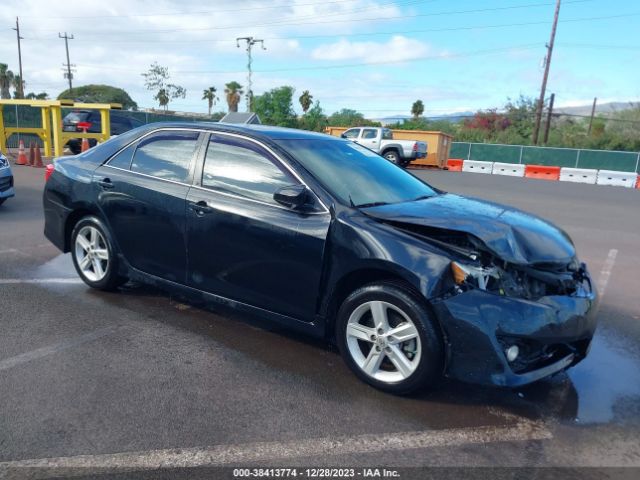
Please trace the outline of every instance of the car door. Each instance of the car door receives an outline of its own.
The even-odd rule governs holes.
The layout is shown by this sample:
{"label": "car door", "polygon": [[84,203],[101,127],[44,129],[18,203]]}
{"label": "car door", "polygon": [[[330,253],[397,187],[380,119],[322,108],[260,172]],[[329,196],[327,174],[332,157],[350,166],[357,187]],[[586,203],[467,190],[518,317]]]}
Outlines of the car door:
{"label": "car door", "polygon": [[358,142],[361,145],[374,151],[379,151],[379,147],[378,130],[371,128],[363,128],[360,138]]}
{"label": "car door", "polygon": [[159,277],[184,284],[186,277],[186,263],[185,224],[186,197],[192,181],[195,160],[200,144],[200,132],[185,130],[160,130],[144,137],[123,150],[94,172],[94,181],[98,194],[98,204],[105,217],[121,253],[134,268]]}
{"label": "car door", "polygon": [[313,208],[305,213],[286,208],[274,201],[273,194],[278,188],[303,183],[268,148],[252,140],[232,135],[212,134],[208,144],[200,177],[187,196],[188,284],[198,289],[304,321],[313,321],[316,310],[321,276],[324,247],[330,220],[327,210],[311,192]]}

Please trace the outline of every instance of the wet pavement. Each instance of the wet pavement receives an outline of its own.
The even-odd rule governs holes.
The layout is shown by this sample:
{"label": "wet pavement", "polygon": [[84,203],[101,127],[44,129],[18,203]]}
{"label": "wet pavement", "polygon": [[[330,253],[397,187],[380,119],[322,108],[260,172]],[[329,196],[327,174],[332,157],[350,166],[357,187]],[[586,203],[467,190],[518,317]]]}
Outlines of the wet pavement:
{"label": "wet pavement", "polygon": [[[600,305],[599,326],[589,356],[575,368],[542,382],[515,390],[477,387],[445,380],[435,391],[411,397],[392,397],[364,385],[351,374],[331,344],[293,334],[257,318],[192,303],[145,286],[129,284],[118,293],[96,292],[78,282],[69,255],[62,255],[42,237],[42,170],[15,168],[17,196],[0,208],[0,462],[137,452],[276,442],[280,452],[259,462],[266,465],[328,465],[583,466],[640,466],[640,298],[637,294],[640,265],[640,192],[627,189],[449,172],[417,172],[439,188],[517,206],[555,221],[571,235],[582,258],[606,291]],[[342,453],[320,446],[314,456],[285,446],[287,442],[344,438],[359,445]],[[439,432],[461,440],[450,444],[416,443],[406,432]],[[381,435],[398,448],[377,448],[368,435]]]}

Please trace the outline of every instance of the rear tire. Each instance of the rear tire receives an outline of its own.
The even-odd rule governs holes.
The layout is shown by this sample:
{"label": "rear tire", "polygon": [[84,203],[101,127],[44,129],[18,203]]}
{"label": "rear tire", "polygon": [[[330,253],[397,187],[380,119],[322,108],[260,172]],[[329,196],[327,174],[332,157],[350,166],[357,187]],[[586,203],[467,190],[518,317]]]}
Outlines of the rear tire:
{"label": "rear tire", "polygon": [[74,226],[71,236],[71,252],[74,265],[79,276],[90,287],[101,290],[110,291],[127,281],[126,279],[118,275],[118,258],[110,235],[107,228],[100,219],[94,216],[85,216]]}
{"label": "rear tire", "polygon": [[401,160],[400,156],[398,152],[394,150],[390,150],[386,152],[385,152],[383,156],[392,163],[401,166]]}
{"label": "rear tire", "polygon": [[363,381],[380,390],[395,394],[409,394],[435,385],[442,374],[444,359],[443,342],[436,322],[422,301],[406,289],[392,283],[375,283],[363,287],[353,292],[343,303],[338,312],[336,323],[336,340],[343,359],[355,374]]}

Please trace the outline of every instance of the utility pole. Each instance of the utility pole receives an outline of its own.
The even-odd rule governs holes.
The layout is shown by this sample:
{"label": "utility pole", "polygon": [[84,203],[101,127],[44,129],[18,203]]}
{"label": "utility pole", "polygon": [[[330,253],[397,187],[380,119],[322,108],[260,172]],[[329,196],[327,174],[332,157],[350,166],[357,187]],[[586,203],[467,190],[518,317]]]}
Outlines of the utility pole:
{"label": "utility pole", "polygon": [[246,94],[246,100],[247,112],[250,112],[251,103],[251,99],[253,95],[252,88],[252,48],[254,44],[260,43],[262,50],[266,50],[266,47],[264,45],[264,40],[260,39],[256,39],[253,37],[238,37],[236,40],[238,49],[240,46],[240,42],[241,40],[246,42],[246,49],[248,58],[248,62],[247,67],[248,71],[247,80],[248,86]]}
{"label": "utility pole", "polygon": [[550,67],[556,32],[561,2],[561,0],[557,0],[550,40],[549,44],[546,45],[547,49],[547,54],[545,64],[545,69],[543,77],[539,101],[537,107],[532,141],[533,145],[537,145],[545,96],[546,89]]}
{"label": "utility pole", "polygon": [[595,97],[593,103],[590,119],[588,129],[588,136],[592,135],[591,134],[593,121],[594,119],[596,109],[597,97]]}
{"label": "utility pole", "polygon": [[73,34],[69,35],[65,32],[65,34],[63,35],[59,33],[59,38],[63,38],[65,41],[66,55],[67,63],[62,65],[66,68],[67,72],[63,75],[68,79],[69,88],[70,92],[72,91],[72,80],[73,78],[72,67],[76,67],[70,63],[68,40],[74,39]]}
{"label": "utility pole", "polygon": [[18,52],[19,62],[19,71],[20,79],[18,91],[18,98],[24,98],[24,85],[25,81],[24,81],[22,65],[21,48],[21,40],[25,38],[20,36],[20,32],[19,21],[18,17],[16,17],[16,27],[12,29],[16,31],[17,39]]}
{"label": "utility pole", "polygon": [[554,104],[555,95],[556,94],[552,93],[550,99],[550,103],[549,105],[547,118],[545,128],[544,137],[543,141],[544,145],[547,145],[548,141],[549,134]]}

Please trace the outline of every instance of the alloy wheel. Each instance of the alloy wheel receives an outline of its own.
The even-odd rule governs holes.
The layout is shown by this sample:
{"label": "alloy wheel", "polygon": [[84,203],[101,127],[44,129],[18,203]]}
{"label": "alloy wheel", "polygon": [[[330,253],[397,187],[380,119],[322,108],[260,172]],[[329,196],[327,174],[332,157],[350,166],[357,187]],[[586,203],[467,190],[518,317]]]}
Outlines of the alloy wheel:
{"label": "alloy wheel", "polygon": [[96,227],[90,226],[85,226],[81,228],[76,237],[75,244],[75,253],[77,264],[81,272],[89,281],[98,282],[104,278],[109,268],[109,260],[110,256],[107,244],[103,235]]}
{"label": "alloy wheel", "polygon": [[413,374],[420,362],[421,354],[421,343],[417,328],[408,315],[395,305],[382,301],[369,301],[358,306],[350,316],[346,327],[347,347],[353,360],[365,374],[377,380],[387,383],[393,383],[403,381]]}

